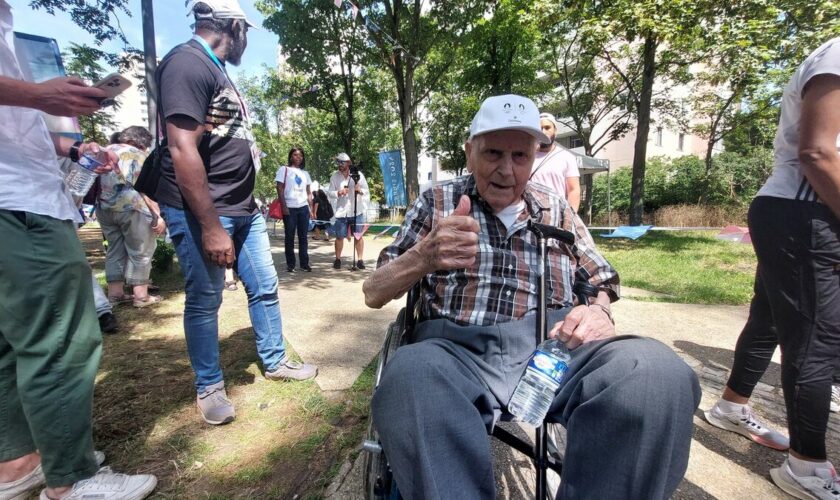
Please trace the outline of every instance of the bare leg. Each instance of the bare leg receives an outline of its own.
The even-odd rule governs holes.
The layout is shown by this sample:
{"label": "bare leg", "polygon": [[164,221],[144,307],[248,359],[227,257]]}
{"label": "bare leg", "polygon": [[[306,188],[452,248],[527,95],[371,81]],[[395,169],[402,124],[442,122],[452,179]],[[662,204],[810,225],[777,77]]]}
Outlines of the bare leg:
{"label": "bare leg", "polygon": [[40,454],[36,451],[15,459],[3,462],[0,462],[0,483],[7,483],[16,481],[24,477],[37,467],[40,462]]}
{"label": "bare leg", "polygon": [[124,285],[125,285],[124,281],[116,281],[108,283],[108,298],[118,298],[124,296]]}

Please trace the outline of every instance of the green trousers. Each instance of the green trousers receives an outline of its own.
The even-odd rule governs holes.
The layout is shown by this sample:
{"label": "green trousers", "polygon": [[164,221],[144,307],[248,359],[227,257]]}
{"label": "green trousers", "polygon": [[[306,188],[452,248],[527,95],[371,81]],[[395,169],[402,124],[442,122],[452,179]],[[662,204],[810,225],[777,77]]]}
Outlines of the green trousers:
{"label": "green trousers", "polygon": [[92,441],[92,401],[95,377],[101,354],[101,338],[92,293],[91,272],[72,222],[30,213],[0,210],[0,462],[11,460],[39,450],[48,487],[69,485],[94,475],[97,470]]}

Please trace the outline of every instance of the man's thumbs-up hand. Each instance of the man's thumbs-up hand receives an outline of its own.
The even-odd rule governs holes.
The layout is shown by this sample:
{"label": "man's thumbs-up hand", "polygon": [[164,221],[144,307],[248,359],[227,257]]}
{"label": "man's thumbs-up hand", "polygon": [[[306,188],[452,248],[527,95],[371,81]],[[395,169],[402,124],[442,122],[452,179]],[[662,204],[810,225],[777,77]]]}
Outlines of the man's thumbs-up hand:
{"label": "man's thumbs-up hand", "polygon": [[479,224],[471,215],[471,203],[468,196],[462,195],[454,211],[448,216],[434,226],[429,234],[415,247],[423,256],[427,264],[427,272],[434,272],[440,270],[444,270],[468,268],[474,264],[478,249],[478,242]]}

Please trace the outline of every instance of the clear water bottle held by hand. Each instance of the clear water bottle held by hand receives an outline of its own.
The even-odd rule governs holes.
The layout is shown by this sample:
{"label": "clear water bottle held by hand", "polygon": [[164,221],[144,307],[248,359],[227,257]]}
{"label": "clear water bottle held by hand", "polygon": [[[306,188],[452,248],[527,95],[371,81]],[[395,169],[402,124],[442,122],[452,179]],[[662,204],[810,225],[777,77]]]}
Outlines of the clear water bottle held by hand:
{"label": "clear water bottle held by hand", "polygon": [[571,358],[569,351],[561,341],[554,339],[543,342],[538,346],[531,359],[525,372],[520,380],[508,405],[509,412],[523,421],[535,427],[539,427],[543,421],[568,369],[568,363]]}
{"label": "clear water bottle held by hand", "polygon": [[65,181],[72,195],[78,197],[84,197],[92,187],[97,175],[95,169],[105,164],[106,153],[103,150],[96,153],[86,153],[80,157],[78,161],[67,175]]}

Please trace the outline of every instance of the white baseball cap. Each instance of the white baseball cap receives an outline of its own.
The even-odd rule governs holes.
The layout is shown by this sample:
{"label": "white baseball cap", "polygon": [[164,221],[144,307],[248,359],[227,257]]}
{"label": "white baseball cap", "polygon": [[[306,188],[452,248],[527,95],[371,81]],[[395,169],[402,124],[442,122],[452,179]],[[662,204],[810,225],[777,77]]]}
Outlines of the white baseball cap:
{"label": "white baseball cap", "polygon": [[558,124],[553,114],[546,112],[542,112],[540,115],[540,120],[545,119],[550,121],[554,124],[555,128],[558,128]]}
{"label": "white baseball cap", "polygon": [[500,130],[518,130],[533,136],[541,143],[547,143],[551,141],[542,131],[540,125],[540,113],[533,101],[523,96],[511,94],[487,98],[481,105],[480,109],[473,119],[470,128],[470,139],[479,135]]}
{"label": "white baseball cap", "polygon": [[350,157],[345,153],[343,152],[336,155],[335,159],[338,161],[343,161],[341,162],[347,161],[351,161]]}
{"label": "white baseball cap", "polygon": [[213,14],[201,14],[195,13],[195,19],[206,19],[210,18],[219,19],[243,19],[248,27],[257,28],[257,25],[248,20],[244,11],[237,0],[187,0],[188,10],[188,15],[192,14],[196,5],[200,3],[206,4],[211,10]]}

